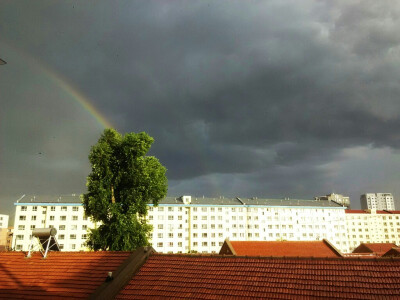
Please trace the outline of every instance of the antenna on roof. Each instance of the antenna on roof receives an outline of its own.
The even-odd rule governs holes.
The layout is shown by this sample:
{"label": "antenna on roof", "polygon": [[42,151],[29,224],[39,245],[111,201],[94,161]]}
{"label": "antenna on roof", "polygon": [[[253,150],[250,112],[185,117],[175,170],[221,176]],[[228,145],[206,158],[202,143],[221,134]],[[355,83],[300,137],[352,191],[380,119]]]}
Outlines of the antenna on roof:
{"label": "antenna on roof", "polygon": [[[58,251],[60,251],[60,248],[55,236],[57,234],[57,230],[54,228],[35,228],[32,232],[32,236],[27,257],[31,257],[31,253],[33,249],[34,240],[39,240],[39,250],[43,256],[43,258],[46,258],[49,250]],[[52,239],[53,243],[51,244]]]}
{"label": "antenna on roof", "polygon": [[19,201],[23,199],[26,195],[25,194],[23,195],[15,202],[19,203]]}

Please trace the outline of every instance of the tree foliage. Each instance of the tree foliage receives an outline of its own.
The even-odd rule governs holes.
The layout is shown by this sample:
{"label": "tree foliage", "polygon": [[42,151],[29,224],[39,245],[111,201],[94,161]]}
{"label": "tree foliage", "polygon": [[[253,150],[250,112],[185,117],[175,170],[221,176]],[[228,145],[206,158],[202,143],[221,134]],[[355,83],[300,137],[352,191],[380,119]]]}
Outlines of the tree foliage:
{"label": "tree foliage", "polygon": [[94,222],[102,223],[98,228],[90,231],[87,244],[92,250],[105,250],[124,251],[133,250],[138,247],[148,245],[148,235],[151,230],[151,225],[147,224],[145,218],[147,211],[147,205],[150,201],[155,205],[166,195],[167,189],[166,169],[154,156],[145,156],[154,140],[146,132],[136,133],[128,133],[123,136],[113,129],[105,129],[99,140],[91,149],[89,157],[92,169],[87,179],[87,193],[82,196],[86,215],[91,217]]}

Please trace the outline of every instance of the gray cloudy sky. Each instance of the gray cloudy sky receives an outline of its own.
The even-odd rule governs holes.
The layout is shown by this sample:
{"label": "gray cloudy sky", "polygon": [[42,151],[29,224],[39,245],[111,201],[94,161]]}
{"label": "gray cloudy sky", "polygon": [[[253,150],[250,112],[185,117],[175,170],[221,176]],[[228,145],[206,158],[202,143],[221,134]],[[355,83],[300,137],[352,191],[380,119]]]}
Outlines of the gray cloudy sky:
{"label": "gray cloudy sky", "polygon": [[168,169],[169,195],[268,197],[308,198],[332,192],[349,194],[354,208],[359,207],[359,194],[367,192],[391,192],[399,199],[400,135],[400,4],[392,1],[118,1],[3,1],[0,5],[0,57],[8,62],[0,68],[0,211],[10,213],[13,209],[13,202],[23,194],[54,195],[85,192],[85,181],[90,169],[87,157],[90,149],[102,132],[103,125],[79,103],[78,92],[110,123],[120,132],[145,131],[156,139],[151,151]]}

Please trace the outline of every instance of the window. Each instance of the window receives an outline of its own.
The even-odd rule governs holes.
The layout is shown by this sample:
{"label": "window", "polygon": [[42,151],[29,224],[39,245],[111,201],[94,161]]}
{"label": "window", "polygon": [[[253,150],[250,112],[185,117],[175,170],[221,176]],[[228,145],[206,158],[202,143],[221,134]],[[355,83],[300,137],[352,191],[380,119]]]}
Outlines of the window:
{"label": "window", "polygon": [[59,228],[59,230],[65,230],[65,225],[60,225]]}
{"label": "window", "polygon": [[164,211],[164,207],[158,207],[158,211],[161,211],[159,212]]}
{"label": "window", "polygon": [[27,211],[27,206],[21,206],[21,211]]}
{"label": "window", "polygon": [[207,246],[209,244],[206,242],[202,242],[202,246]]}
{"label": "window", "polygon": [[70,237],[70,239],[74,240],[75,238],[76,240],[76,234],[71,234]]}
{"label": "window", "polygon": [[77,225],[71,225],[71,230],[77,230]]}
{"label": "window", "polygon": [[78,207],[73,207],[72,210],[76,212],[77,210],[78,212]]}
{"label": "window", "polygon": [[62,221],[66,221],[66,216],[60,216],[60,220]]}
{"label": "window", "polygon": [[24,239],[24,235],[16,235],[16,240],[23,240]]}
{"label": "window", "polygon": [[203,238],[207,238],[207,233],[203,233],[202,236]]}
{"label": "window", "polygon": [[50,216],[50,221],[54,221],[55,220],[55,216]]}
{"label": "window", "polygon": [[51,206],[51,211],[55,211],[55,206]]}
{"label": "window", "polygon": [[171,240],[174,236],[174,235],[171,231],[169,234],[168,232],[168,236]]}
{"label": "window", "polygon": [[72,220],[75,221],[79,220],[78,219],[78,216],[72,216]]}
{"label": "window", "polygon": [[173,220],[173,215],[169,215],[168,218],[168,220]]}
{"label": "window", "polygon": [[71,244],[71,249],[75,250],[76,248],[76,244]]}
{"label": "window", "polygon": [[58,234],[58,239],[62,240],[65,239],[65,235],[63,234],[59,235]]}
{"label": "window", "polygon": [[158,229],[163,229],[163,224],[158,224]]}
{"label": "window", "polygon": [[30,228],[31,230],[35,229],[35,225],[31,225]]}
{"label": "window", "polygon": [[82,230],[87,230],[87,225],[82,225]]}
{"label": "window", "polygon": [[157,247],[163,247],[163,242],[158,242],[157,245]]}
{"label": "window", "polygon": [[168,211],[173,211],[173,208],[172,207],[168,207]]}
{"label": "window", "polygon": [[67,207],[66,206],[62,206],[61,209],[61,211],[67,211]]}
{"label": "window", "polygon": [[36,216],[32,216],[31,219],[32,221],[36,221]]}
{"label": "window", "polygon": [[83,239],[87,239],[87,234],[82,234],[81,238]]}
{"label": "window", "polygon": [[16,250],[22,250],[22,245],[16,245]]}
{"label": "window", "polygon": [[37,211],[37,206],[33,206],[32,209],[33,211]]}
{"label": "window", "polygon": [[25,221],[26,220],[26,216],[20,216],[19,219],[21,221]]}

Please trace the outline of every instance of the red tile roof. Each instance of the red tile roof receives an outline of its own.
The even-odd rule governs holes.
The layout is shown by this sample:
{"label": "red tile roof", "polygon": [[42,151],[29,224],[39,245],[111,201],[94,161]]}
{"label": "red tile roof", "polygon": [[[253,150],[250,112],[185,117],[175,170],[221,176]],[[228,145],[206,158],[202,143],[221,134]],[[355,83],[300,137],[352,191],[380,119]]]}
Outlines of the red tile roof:
{"label": "red tile roof", "polygon": [[180,298],[195,299],[252,299],[257,298],[280,299],[307,299],[314,298],[361,299],[400,298],[400,259],[393,258],[368,260],[335,258],[280,258],[220,256],[161,255],[157,254],[151,256],[115,299],[176,299]]}
{"label": "red tile roof", "polygon": [[347,209],[346,208],[345,213],[362,213],[366,214],[367,212],[363,210],[353,210]]}
{"label": "red tile roof", "polygon": [[[228,241],[228,239],[222,247],[220,254],[228,254],[242,256],[275,256],[298,257],[341,257],[341,253],[337,250],[325,240],[321,241]],[[228,243],[229,250],[223,253],[224,245]]]}
{"label": "red tile roof", "polygon": [[31,258],[25,258],[26,254],[22,252],[0,252],[0,298],[12,299],[17,298],[42,299],[69,298],[87,298],[101,285],[105,282],[108,272],[115,272],[122,263],[130,256],[131,252],[50,252],[45,260],[40,253],[34,253]]}
{"label": "red tile roof", "polygon": [[[345,213],[362,214],[370,214],[370,211],[366,210],[353,210],[347,209],[346,208]],[[391,211],[381,210],[377,210],[376,213],[379,214],[396,214],[400,213],[400,211]]]}
{"label": "red tile roof", "polygon": [[357,248],[353,250],[353,253],[373,253],[377,255],[377,256],[381,256],[390,250],[394,247],[397,247],[396,244],[390,243],[361,243]]}
{"label": "red tile roof", "polygon": [[384,257],[400,257],[400,247],[394,247],[392,248],[387,252],[383,255],[381,256]]}

